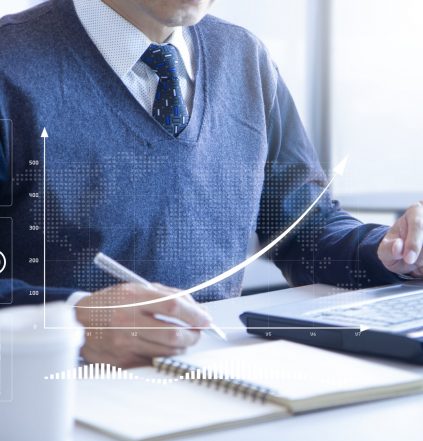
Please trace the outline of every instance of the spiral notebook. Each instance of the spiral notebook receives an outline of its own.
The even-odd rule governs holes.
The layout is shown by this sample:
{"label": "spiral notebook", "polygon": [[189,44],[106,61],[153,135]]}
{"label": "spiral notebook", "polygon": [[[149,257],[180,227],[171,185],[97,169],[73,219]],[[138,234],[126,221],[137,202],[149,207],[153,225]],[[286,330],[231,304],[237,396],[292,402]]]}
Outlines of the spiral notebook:
{"label": "spiral notebook", "polygon": [[231,427],[289,417],[295,414],[331,407],[423,392],[423,377],[405,369],[392,368],[376,362],[364,361],[350,356],[285,341],[276,341],[199,353],[178,357],[153,360],[155,367],[135,369],[130,371],[134,380],[118,381],[103,380],[83,381],[78,384],[77,418],[80,423],[93,427],[119,439],[130,441],[162,440]]}

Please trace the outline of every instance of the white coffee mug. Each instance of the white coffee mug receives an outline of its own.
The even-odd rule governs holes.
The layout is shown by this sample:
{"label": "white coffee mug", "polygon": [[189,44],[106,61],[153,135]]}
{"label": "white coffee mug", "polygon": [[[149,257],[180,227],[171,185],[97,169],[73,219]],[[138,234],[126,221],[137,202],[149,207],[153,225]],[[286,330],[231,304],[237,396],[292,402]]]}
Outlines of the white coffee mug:
{"label": "white coffee mug", "polygon": [[72,439],[74,394],[75,390],[75,380],[50,379],[52,374],[60,373],[76,366],[80,347],[83,340],[83,329],[77,323],[73,309],[63,302],[46,304],[45,314],[48,318],[49,326],[56,329],[44,329],[44,306],[7,307],[0,311],[0,438],[9,441],[68,441]]}

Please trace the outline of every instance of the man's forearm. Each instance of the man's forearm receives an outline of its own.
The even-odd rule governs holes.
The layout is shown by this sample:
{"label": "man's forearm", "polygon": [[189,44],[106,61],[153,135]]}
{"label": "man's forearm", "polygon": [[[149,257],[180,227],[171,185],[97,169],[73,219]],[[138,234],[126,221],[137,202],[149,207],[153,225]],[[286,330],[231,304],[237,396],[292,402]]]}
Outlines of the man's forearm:
{"label": "man's forearm", "polygon": [[385,235],[388,227],[371,224],[363,224],[344,211],[338,211],[333,214],[317,236],[314,243],[309,233],[309,242],[305,243],[305,236],[300,234],[292,238],[290,244],[284,249],[283,256],[276,264],[281,268],[286,278],[292,285],[297,286],[315,283],[324,283],[345,288],[354,289],[385,284],[396,283],[400,280],[399,276],[387,270],[377,256],[377,251],[379,244]]}

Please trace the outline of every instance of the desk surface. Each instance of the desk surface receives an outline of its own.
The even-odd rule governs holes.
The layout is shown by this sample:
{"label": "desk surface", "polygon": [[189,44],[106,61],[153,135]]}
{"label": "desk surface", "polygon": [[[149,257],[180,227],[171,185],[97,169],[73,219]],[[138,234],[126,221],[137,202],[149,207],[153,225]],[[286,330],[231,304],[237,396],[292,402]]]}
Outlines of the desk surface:
{"label": "desk surface", "polygon": [[[189,437],[185,437],[183,441],[221,441],[229,439],[248,441],[263,439],[267,441],[293,441],[305,439],[318,439],[328,441],[355,441],[359,440],[388,441],[397,441],[401,439],[409,441],[423,441],[423,429],[421,421],[423,414],[423,394],[408,397],[327,410],[279,421]],[[246,309],[271,306],[277,304],[286,303],[337,293],[336,289],[320,285],[292,289],[210,303],[206,307],[213,315],[217,324],[223,327],[236,327],[241,326],[237,316]],[[240,328],[227,331],[229,343],[221,342],[205,334],[200,343],[192,351],[201,351],[230,345],[255,344],[263,340],[248,335]],[[77,425],[75,428],[73,441],[112,441],[109,437]],[[406,367],[411,370],[423,373],[423,368],[415,367]]]}

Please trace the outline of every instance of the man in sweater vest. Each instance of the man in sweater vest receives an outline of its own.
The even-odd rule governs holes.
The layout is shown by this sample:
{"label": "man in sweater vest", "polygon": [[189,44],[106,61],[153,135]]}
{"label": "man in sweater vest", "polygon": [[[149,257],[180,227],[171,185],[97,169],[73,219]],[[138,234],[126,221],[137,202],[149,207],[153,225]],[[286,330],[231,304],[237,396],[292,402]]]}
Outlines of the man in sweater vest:
{"label": "man in sweater vest", "polygon": [[[305,133],[291,97],[279,73],[261,42],[247,31],[206,14],[214,0],[50,0],[34,9],[0,20],[0,205],[0,218],[13,218],[13,275],[10,264],[0,280],[0,302],[4,305],[42,302],[44,289],[47,301],[66,300],[72,305],[94,307],[154,300],[213,278],[246,259],[248,238],[255,232],[264,246],[293,223],[326,187],[327,179]],[[269,255],[292,286],[323,282],[350,289],[396,282],[402,278],[423,276],[423,205],[417,202],[391,227],[363,224],[349,215],[326,193],[300,226],[272,250]],[[129,309],[77,309],[78,320],[87,327],[105,327],[101,334],[88,334],[82,353],[88,361],[131,366],[148,362],[151,357],[177,354],[199,339],[198,329],[144,329],[135,333],[106,327],[150,328],[173,326],[163,315],[181,320],[192,328],[208,326],[211,320],[197,303],[240,295],[242,272],[191,296]],[[155,292],[133,284],[120,284],[93,266],[93,258],[100,250],[147,279],[157,283]],[[0,228],[0,250],[11,242],[10,230]],[[39,136],[46,126],[44,134],[45,152]]]}

